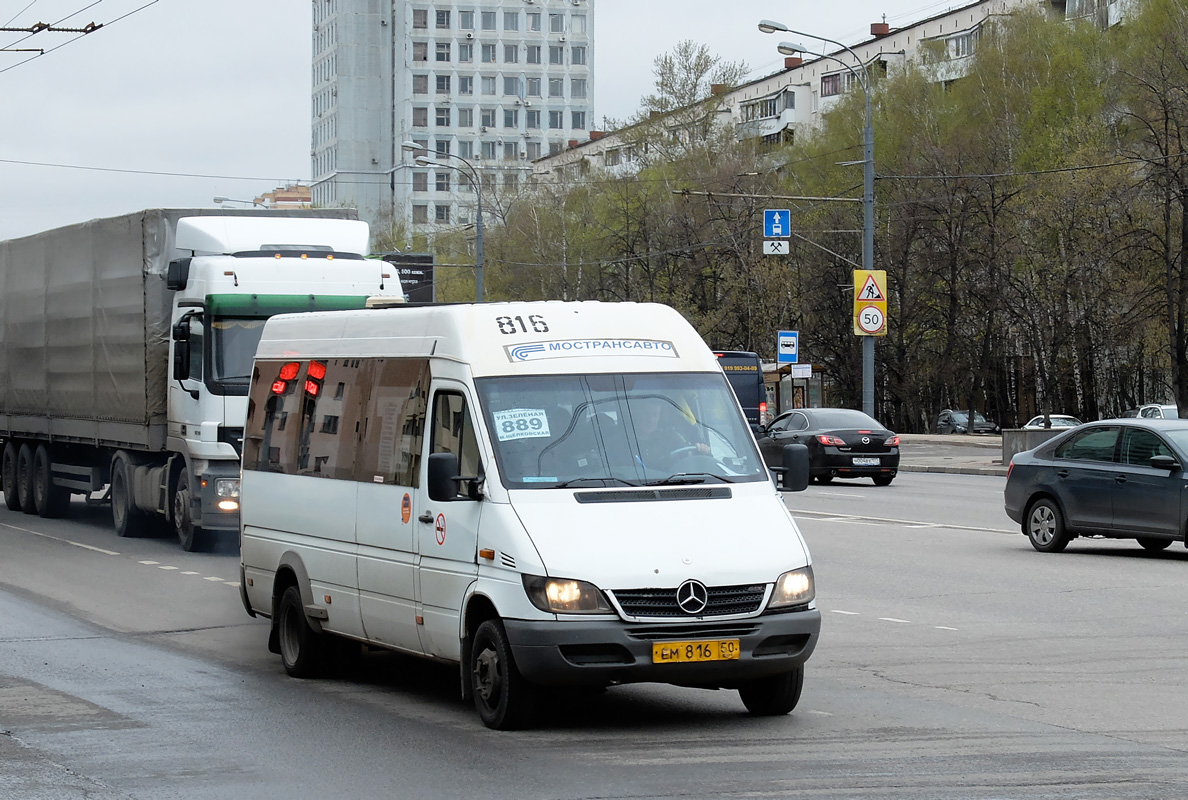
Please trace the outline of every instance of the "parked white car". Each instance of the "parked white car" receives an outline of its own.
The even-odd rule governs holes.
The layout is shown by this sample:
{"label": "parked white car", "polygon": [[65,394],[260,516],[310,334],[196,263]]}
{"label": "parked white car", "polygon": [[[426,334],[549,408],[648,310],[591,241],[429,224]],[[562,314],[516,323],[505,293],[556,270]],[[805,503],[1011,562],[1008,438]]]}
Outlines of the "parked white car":
{"label": "parked white car", "polygon": [[[1048,417],[1051,429],[1063,429],[1075,427],[1081,425],[1082,421],[1073,416],[1054,414],[1050,414]],[[1040,430],[1047,429],[1045,425],[1045,418],[1042,414],[1034,417],[1023,426],[1024,430]]]}

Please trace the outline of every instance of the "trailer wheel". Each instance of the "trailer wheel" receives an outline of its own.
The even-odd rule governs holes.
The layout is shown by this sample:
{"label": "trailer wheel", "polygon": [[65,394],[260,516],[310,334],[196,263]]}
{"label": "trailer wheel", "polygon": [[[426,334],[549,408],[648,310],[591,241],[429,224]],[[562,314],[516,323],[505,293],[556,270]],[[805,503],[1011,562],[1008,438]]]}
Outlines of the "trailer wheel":
{"label": "trailer wheel", "polygon": [[124,456],[116,456],[113,460],[111,471],[111,484],[110,489],[114,527],[118,536],[132,538],[144,536],[148,531],[148,519],[135,505],[131,487],[130,471],[133,467]]}
{"label": "trailer wheel", "polygon": [[18,494],[17,470],[18,446],[10,440],[5,445],[1,456],[0,477],[3,483],[4,500],[7,508],[12,511],[19,511],[21,507]]}
{"label": "trailer wheel", "polygon": [[35,450],[32,491],[37,514],[44,518],[54,518],[62,516],[68,508],[70,493],[68,489],[53,484],[51,467],[52,463],[48,450],[44,445],[39,445]]}
{"label": "trailer wheel", "polygon": [[17,462],[17,495],[21,510],[28,514],[32,514],[36,512],[32,490],[33,474],[33,449],[29,443],[22,443],[18,451]]}
{"label": "trailer wheel", "polygon": [[192,513],[192,494],[190,490],[188,468],[183,468],[179,475],[173,499],[173,514],[175,531],[182,549],[188,552],[200,550],[205,538],[202,528],[194,524]]}

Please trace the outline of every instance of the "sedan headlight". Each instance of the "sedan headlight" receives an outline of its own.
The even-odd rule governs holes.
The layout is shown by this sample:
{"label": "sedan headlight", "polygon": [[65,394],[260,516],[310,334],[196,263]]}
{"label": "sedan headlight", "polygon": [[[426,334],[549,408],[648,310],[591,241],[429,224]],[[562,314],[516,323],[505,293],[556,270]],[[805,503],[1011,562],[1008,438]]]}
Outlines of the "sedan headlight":
{"label": "sedan headlight", "polygon": [[768,609],[775,609],[793,606],[805,605],[815,599],[815,584],[813,572],[810,565],[802,568],[784,573],[777,579],[772,596],[768,604]]}
{"label": "sedan headlight", "polygon": [[614,613],[599,589],[592,584],[583,581],[523,575],[523,582],[527,595],[534,606],[545,612],[560,614],[599,614]]}

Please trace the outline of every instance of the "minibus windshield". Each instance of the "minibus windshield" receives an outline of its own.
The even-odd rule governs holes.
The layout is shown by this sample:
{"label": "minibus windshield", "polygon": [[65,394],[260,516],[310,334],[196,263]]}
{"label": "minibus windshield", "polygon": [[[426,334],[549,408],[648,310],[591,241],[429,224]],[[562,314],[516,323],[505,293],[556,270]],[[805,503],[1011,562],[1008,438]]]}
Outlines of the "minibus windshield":
{"label": "minibus windshield", "polygon": [[476,381],[502,482],[508,489],[714,483],[766,480],[770,479],[729,384],[721,373],[653,373],[502,377],[483,378]]}

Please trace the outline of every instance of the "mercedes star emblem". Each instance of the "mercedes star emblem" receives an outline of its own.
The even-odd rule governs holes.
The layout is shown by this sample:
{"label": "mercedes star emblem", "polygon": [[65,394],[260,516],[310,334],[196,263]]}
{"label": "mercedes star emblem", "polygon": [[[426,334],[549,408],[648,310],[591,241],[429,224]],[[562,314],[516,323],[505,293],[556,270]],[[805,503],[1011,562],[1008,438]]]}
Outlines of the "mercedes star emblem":
{"label": "mercedes star emblem", "polygon": [[708,602],[708,590],[704,584],[696,580],[687,580],[678,587],[676,596],[677,604],[681,610],[690,615],[697,615],[704,611]]}

